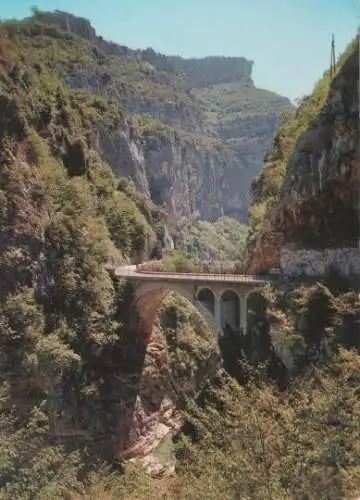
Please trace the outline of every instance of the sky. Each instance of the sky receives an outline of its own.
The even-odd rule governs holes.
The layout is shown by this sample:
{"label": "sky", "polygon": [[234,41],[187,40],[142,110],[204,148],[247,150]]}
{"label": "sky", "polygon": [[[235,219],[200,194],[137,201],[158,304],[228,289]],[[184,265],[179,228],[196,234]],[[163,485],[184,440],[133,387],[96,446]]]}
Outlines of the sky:
{"label": "sky", "polygon": [[340,54],[355,34],[359,20],[360,10],[360,0],[72,0],[0,0],[0,18],[29,16],[30,7],[35,5],[42,10],[63,10],[89,19],[100,35],[109,40],[135,48],[151,47],[158,52],[186,57],[200,57],[212,55],[242,56],[254,61],[253,78],[256,86],[277,92],[293,100],[311,92],[314,85],[330,64],[331,33],[335,34],[336,54]]}

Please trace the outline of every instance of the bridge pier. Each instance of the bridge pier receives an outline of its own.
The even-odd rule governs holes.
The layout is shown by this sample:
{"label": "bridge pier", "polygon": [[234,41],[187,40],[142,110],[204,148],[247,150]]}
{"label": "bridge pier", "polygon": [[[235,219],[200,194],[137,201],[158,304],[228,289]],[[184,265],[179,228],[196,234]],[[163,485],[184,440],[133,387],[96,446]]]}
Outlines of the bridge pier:
{"label": "bridge pier", "polygon": [[244,336],[247,332],[247,294],[245,294],[240,296],[240,330]]}
{"label": "bridge pier", "polygon": [[215,304],[215,308],[214,315],[216,325],[218,330],[217,333],[218,336],[221,336],[223,332],[222,330],[221,311],[221,297],[220,293],[214,293]]}

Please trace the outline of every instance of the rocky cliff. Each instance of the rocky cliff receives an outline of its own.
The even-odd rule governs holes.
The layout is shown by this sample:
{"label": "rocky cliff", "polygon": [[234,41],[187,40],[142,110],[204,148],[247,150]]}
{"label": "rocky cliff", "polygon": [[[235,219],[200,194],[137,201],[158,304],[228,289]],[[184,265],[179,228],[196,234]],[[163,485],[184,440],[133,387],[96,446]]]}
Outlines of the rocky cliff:
{"label": "rocky cliff", "polygon": [[249,272],[280,266],[280,250],[315,249],[315,250],[358,247],[359,231],[359,212],[358,208],[359,190],[359,117],[358,86],[359,82],[358,45],[354,40],[339,60],[334,77],[327,72],[315,87],[313,94],[304,99],[295,116],[289,118],[276,135],[272,149],[267,153],[261,174],[253,183],[253,203],[251,208],[252,222],[252,232],[249,242]]}
{"label": "rocky cliff", "polygon": [[[249,334],[246,338],[228,333],[217,345],[212,333],[187,301],[173,295],[164,304],[157,319],[153,307],[147,316],[139,314],[132,286],[116,279],[106,264],[135,260],[148,253],[155,242],[167,240],[162,211],[143,193],[137,192],[128,180],[115,176],[104,155],[117,154],[116,143],[120,143],[124,156],[135,157],[141,166],[146,141],[166,141],[170,130],[155,120],[130,118],[118,101],[64,85],[67,64],[90,63],[82,39],[48,24],[31,22],[0,24],[0,448],[0,495],[1,499],[130,498],[153,500],[176,498],[274,498],[357,498],[360,482],[357,458],[360,454],[359,355],[359,297],[340,280],[333,281],[332,291],[323,285],[297,288],[268,286],[249,295]],[[206,223],[197,224],[184,243],[202,252],[237,251],[235,233],[246,235],[235,220],[220,219],[215,226],[217,237],[231,232],[233,249],[220,240],[208,243]],[[159,295],[143,294],[141,304],[158,305]],[[142,330],[139,319],[154,320],[153,329]],[[145,476],[140,461],[155,478]]]}
{"label": "rocky cliff", "polygon": [[57,54],[56,67],[62,74],[64,80],[72,89],[84,89],[94,94],[112,98],[122,103],[131,123],[127,128],[114,129],[112,134],[99,134],[102,153],[117,174],[130,176],[140,190],[154,197],[156,201],[166,205],[170,218],[199,214],[202,219],[215,219],[222,215],[230,215],[246,221],[251,179],[259,170],[262,158],[273,136],[283,111],[293,111],[289,100],[270,92],[257,89],[251,80],[252,62],[242,58],[210,57],[202,59],[187,59],[159,54],[150,49],[134,50],[107,41],[98,35],[88,21],[57,10],[52,13],[39,13],[25,22],[32,28],[22,35],[29,38],[40,48],[45,51],[45,40],[52,44],[57,27],[62,28],[65,37],[76,41],[76,48],[70,53]]}

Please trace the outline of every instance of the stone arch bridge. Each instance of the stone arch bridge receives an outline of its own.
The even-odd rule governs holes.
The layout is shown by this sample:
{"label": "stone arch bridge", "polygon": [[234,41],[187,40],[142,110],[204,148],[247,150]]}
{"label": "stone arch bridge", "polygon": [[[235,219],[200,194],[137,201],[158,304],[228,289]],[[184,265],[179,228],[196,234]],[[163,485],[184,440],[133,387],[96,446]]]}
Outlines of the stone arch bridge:
{"label": "stone arch bridge", "polygon": [[138,308],[141,334],[150,334],[162,301],[169,292],[176,292],[190,301],[204,317],[216,336],[222,336],[227,324],[234,330],[246,334],[247,328],[247,298],[249,293],[254,287],[263,285],[273,280],[247,275],[225,274],[202,274],[162,272],[144,270],[135,266],[127,266],[115,268],[115,275],[131,282],[134,286]]}

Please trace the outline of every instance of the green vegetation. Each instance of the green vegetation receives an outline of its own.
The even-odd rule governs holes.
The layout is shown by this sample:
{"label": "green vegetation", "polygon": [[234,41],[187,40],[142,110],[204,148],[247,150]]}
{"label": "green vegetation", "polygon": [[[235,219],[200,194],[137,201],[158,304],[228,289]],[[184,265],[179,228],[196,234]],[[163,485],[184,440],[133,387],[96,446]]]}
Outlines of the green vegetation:
{"label": "green vegetation", "polygon": [[204,448],[185,445],[181,452],[187,457],[182,472],[187,479],[180,487],[179,498],[234,498],[239,492],[243,498],[299,499],[304,498],[352,498],[359,490],[359,468],[356,458],[359,454],[358,442],[359,428],[355,415],[359,416],[359,407],[353,398],[358,384],[359,357],[352,353],[342,352],[332,360],[332,368],[315,368],[297,380],[287,394],[279,394],[271,387],[250,387],[243,389],[229,380],[219,391],[209,391],[206,407],[209,415],[199,417],[198,425],[206,435],[203,440]]}
{"label": "green vegetation", "polygon": [[176,250],[168,252],[162,260],[154,261],[146,264],[142,268],[156,271],[187,272],[241,273],[243,269],[243,261],[248,228],[247,226],[229,217],[223,217],[212,223],[200,220],[192,223],[182,220],[178,221],[175,240]]}
{"label": "green vegetation", "polygon": [[[177,462],[176,476],[150,479],[136,466],[127,464],[122,474],[108,466],[96,466],[91,472],[84,468],[86,455],[82,452],[64,453],[62,446],[49,446],[47,438],[49,432],[47,411],[31,410],[27,424],[19,428],[11,413],[2,413],[1,427],[6,440],[2,440],[1,476],[12,479],[2,491],[2,498],[65,498],[104,498],[115,499],[124,497],[161,499],[180,498],[232,498],[240,493],[245,498],[271,498],[275,500],[309,498],[355,498],[360,488],[359,448],[360,428],[359,424],[360,410],[357,395],[359,388],[360,358],[357,322],[360,306],[355,293],[333,293],[322,284],[293,290],[290,295],[268,288],[261,292],[267,308],[267,317],[271,325],[270,335],[282,333],[284,342],[290,347],[297,365],[297,375],[279,390],[279,371],[273,373],[273,382],[269,381],[272,361],[265,354],[254,367],[238,349],[234,378],[223,372],[215,358],[212,367],[208,366],[209,353],[215,354],[211,334],[200,319],[182,299],[172,295],[162,309],[159,320],[169,351],[173,382],[179,388],[192,380],[191,388],[181,410],[186,423],[175,447]],[[62,370],[79,364],[78,356],[59,347],[52,337],[46,337],[37,348],[42,371],[47,360],[51,360],[47,369],[54,371],[61,358]],[[320,317],[313,314],[321,301],[324,314]],[[299,330],[295,328],[300,316],[308,319]],[[261,346],[252,344],[252,354],[261,352]],[[26,312],[36,320],[29,303]],[[17,315],[14,302],[7,309]],[[196,380],[203,381],[196,396]],[[2,403],[8,397],[3,388]],[[252,333],[261,325],[252,324]],[[142,376],[149,376],[146,366]],[[330,349],[322,347],[325,340]],[[233,351],[236,344],[227,347]]]}
{"label": "green vegetation", "polygon": [[197,221],[181,229],[176,240],[177,246],[181,248],[191,255],[202,261],[218,260],[222,262],[237,261],[241,260],[243,254],[248,231],[248,226],[237,221],[229,217],[220,217],[216,222],[201,221]]}
{"label": "green vegetation", "polygon": [[[0,290],[1,414],[0,498],[63,498],[82,491],[85,483],[80,482],[86,464],[93,464],[92,451],[83,442],[81,436],[87,433],[94,434],[96,425],[89,413],[105,416],[101,393],[110,390],[111,381],[106,372],[112,370],[112,353],[123,344],[129,310],[129,303],[125,314],[116,300],[124,295],[106,270],[106,266],[138,258],[155,237],[154,227],[159,221],[159,212],[149,200],[134,191],[127,181],[117,179],[98,153],[94,138],[95,124],[110,128],[123,121],[122,110],[117,103],[66,88],[52,65],[57,65],[81,48],[59,30],[49,35],[47,26],[28,23],[18,24],[8,23],[0,27],[0,232],[2,244],[0,259]],[[103,377],[95,368],[104,366]],[[38,49],[46,46],[46,57]],[[66,438],[66,428],[71,430]]]}
{"label": "green vegetation", "polygon": [[197,89],[193,91],[196,96],[206,103],[208,109],[218,113],[224,119],[226,115],[226,121],[233,121],[237,116],[242,118],[258,116],[262,116],[268,113],[280,112],[289,107],[286,98],[282,99],[276,94],[266,90],[255,88],[251,86],[245,86],[238,83],[211,85],[207,87]]}
{"label": "green vegetation", "polygon": [[192,273],[201,272],[203,269],[201,262],[196,260],[191,256],[183,252],[174,250],[168,253],[162,260],[149,262],[143,265],[142,268],[148,270],[187,273]]}
{"label": "green vegetation", "polygon": [[[268,125],[262,120],[266,115],[270,120],[275,116],[292,110],[288,100],[272,92],[256,88],[252,86],[245,86],[240,82],[226,84],[212,85],[206,87],[193,90],[194,95],[203,103],[205,111],[205,122],[208,126],[210,130],[214,130],[233,148],[242,148],[238,151],[243,152],[249,148],[252,142],[259,142],[262,136],[268,133]],[[248,138],[249,126],[253,127],[257,126],[256,137]]]}
{"label": "green vegetation", "polygon": [[157,271],[201,273],[239,273],[243,272],[243,264],[245,243],[248,232],[247,226],[229,217],[222,217],[213,223],[205,221],[198,221],[194,224],[182,226],[179,221],[177,236],[175,240],[177,249],[167,253],[165,257],[161,260],[150,262],[143,266],[142,268]]}
{"label": "green vegetation", "polygon": [[[254,172],[250,171],[242,157],[255,154],[260,157],[269,138],[273,133],[279,112],[293,110],[288,100],[277,95],[254,87],[250,76],[252,63],[241,58],[208,58],[197,60],[185,60],[175,57],[164,56],[151,50],[135,51],[106,42],[99,37],[95,37],[90,22],[61,12],[47,13],[36,11],[34,16],[23,21],[10,21],[3,24],[12,39],[21,49],[24,61],[34,65],[40,70],[44,65],[73,88],[81,88],[112,99],[112,105],[121,102],[128,113],[136,116],[127,117],[133,137],[157,149],[165,139],[180,141],[196,158],[196,152],[207,152],[219,162],[238,164],[244,183],[244,190],[241,196],[247,198],[248,187]],[[117,113],[115,109],[105,121],[116,129]],[[246,206],[238,216],[246,218]]]}
{"label": "green vegetation", "polygon": [[[180,458],[177,490],[178,498],[234,498],[240,491],[243,498],[353,498],[360,492],[359,441],[360,426],[358,420],[360,409],[356,395],[359,388],[359,332],[356,323],[360,310],[360,305],[355,293],[333,293],[322,284],[283,292],[268,288],[261,291],[266,303],[268,324],[263,332],[264,316],[260,314],[258,323],[250,323],[251,346],[242,346],[234,360],[233,352],[237,344],[232,340],[228,345],[233,361],[232,371],[238,380],[242,380],[242,386],[226,376],[218,376],[206,390],[201,399],[201,410],[195,405],[189,405],[188,414],[192,436],[196,436],[195,443],[184,440],[177,453]],[[283,371],[275,361],[271,349],[266,353],[269,335],[273,343],[275,335],[282,335],[282,344],[289,347],[296,366],[296,376],[279,389],[278,385],[283,379]],[[246,360],[245,352],[257,357],[259,364],[255,370]],[[298,326],[300,317],[307,318],[302,326]],[[274,385],[268,382],[270,377],[277,381]],[[253,298],[250,307],[256,307]]]}
{"label": "green vegetation", "polygon": [[[95,127],[101,126],[109,130],[124,122],[123,111],[117,102],[94,96],[82,91],[72,91],[62,85],[60,78],[52,65],[58,70],[62,63],[82,51],[84,47],[78,44],[76,37],[57,31],[58,36],[47,34],[47,25],[40,30],[41,36],[36,36],[32,46],[28,37],[23,36],[23,30],[41,29],[36,25],[23,23],[17,32],[12,24],[1,26],[1,41],[11,51],[3,56],[0,83],[2,106],[2,146],[5,157],[9,163],[16,161],[20,154],[25,155],[24,159],[38,171],[38,176],[47,184],[59,185],[59,178],[64,177],[62,182],[82,186],[77,189],[85,190],[89,213],[102,218],[106,225],[112,240],[124,258],[135,258],[145,250],[154,236],[153,229],[155,208],[151,201],[123,187],[118,187],[119,182],[115,177],[110,168],[100,157],[96,149]],[[50,53],[43,55],[43,44]],[[58,202],[44,200],[44,205]],[[20,140],[20,144],[14,144],[14,138]],[[54,195],[48,187],[49,197]],[[54,175],[49,165],[53,165]],[[6,56],[12,56],[11,61]]]}
{"label": "green vegetation", "polygon": [[129,123],[134,129],[137,138],[141,138],[150,137],[157,138],[161,137],[169,139],[173,136],[177,139],[179,139],[178,134],[168,125],[158,120],[154,119],[151,115],[146,114],[144,115],[134,115],[129,118]]}
{"label": "green vegetation", "polygon": [[[111,54],[104,52],[96,39],[88,39],[61,28],[62,15],[55,13],[43,13],[39,11],[35,16],[22,21],[12,20],[2,23],[2,28],[13,44],[21,50],[21,60],[27,65],[33,66],[39,74],[43,69],[52,71],[42,76],[41,81],[53,82],[60,78],[74,82],[74,86],[82,88],[86,82],[91,82],[91,91],[97,94],[110,96],[106,107],[102,98],[93,98],[103,114],[108,111],[107,116],[101,116],[104,122],[115,129],[122,113],[118,103],[122,102],[128,110],[137,107],[141,113],[139,116],[129,117],[129,122],[133,127],[135,137],[158,135],[168,137],[174,130],[166,121],[165,108],[174,108],[174,113],[189,112],[196,106],[184,87],[179,86],[176,75],[154,67],[145,61],[133,60],[116,53]],[[148,115],[147,110],[155,102],[161,120],[152,118]],[[98,121],[94,110],[87,109],[87,118],[94,123]],[[89,95],[81,91],[73,94],[78,98],[88,100]],[[75,22],[81,24],[81,19],[74,18]]]}
{"label": "green vegetation", "polygon": [[[98,377],[106,375],[96,363],[100,362],[117,369],[117,375],[124,377],[123,368],[116,359],[119,347],[130,343],[126,339],[126,301],[117,305],[117,313],[106,321],[106,336],[99,329],[105,319],[103,313],[85,323],[85,316],[81,316],[82,327],[65,312],[63,317],[70,317],[57,331],[44,333],[45,309],[35,299],[31,288],[3,299],[0,319],[2,338],[1,444],[0,477],[2,482],[1,498],[80,499],[105,497],[111,499],[127,497],[143,499],[200,498],[232,498],[240,493],[245,498],[271,498],[275,500],[309,498],[354,498],[360,489],[359,447],[360,437],[358,392],[360,381],[360,339],[357,325],[360,307],[356,294],[331,288],[333,281],[330,276],[329,289],[325,283],[282,291],[267,287],[250,298],[255,320],[250,323],[250,344],[242,346],[233,341],[222,347],[229,375],[221,367],[212,334],[198,315],[184,300],[174,295],[167,300],[159,314],[159,327],[168,348],[172,387],[181,395],[181,413],[186,422],[175,444],[176,476],[150,478],[136,465],[127,464],[121,473],[112,466],[96,462],[88,451],[73,437],[71,447],[53,443],[50,438],[56,430],[56,409],[69,413],[76,400],[66,388],[66,381],[71,380],[74,391],[82,391],[82,402],[76,402],[76,411],[93,406],[99,396]],[[291,379],[287,377],[284,385],[283,372],[275,362],[270,346],[275,337],[289,348],[295,364]],[[150,352],[142,369],[143,385],[150,384],[157,371]],[[146,395],[156,399],[157,388]],[[126,297],[125,289],[120,288],[118,297]],[[82,330],[82,347],[78,343],[78,336]],[[88,381],[90,365],[95,372]],[[103,408],[99,407],[97,415],[101,420]],[[14,335],[21,330],[23,334],[20,339]],[[91,430],[91,419],[84,423]],[[125,321],[122,327],[115,319]],[[111,384],[112,375],[104,383]],[[101,345],[101,354],[94,356]]]}

